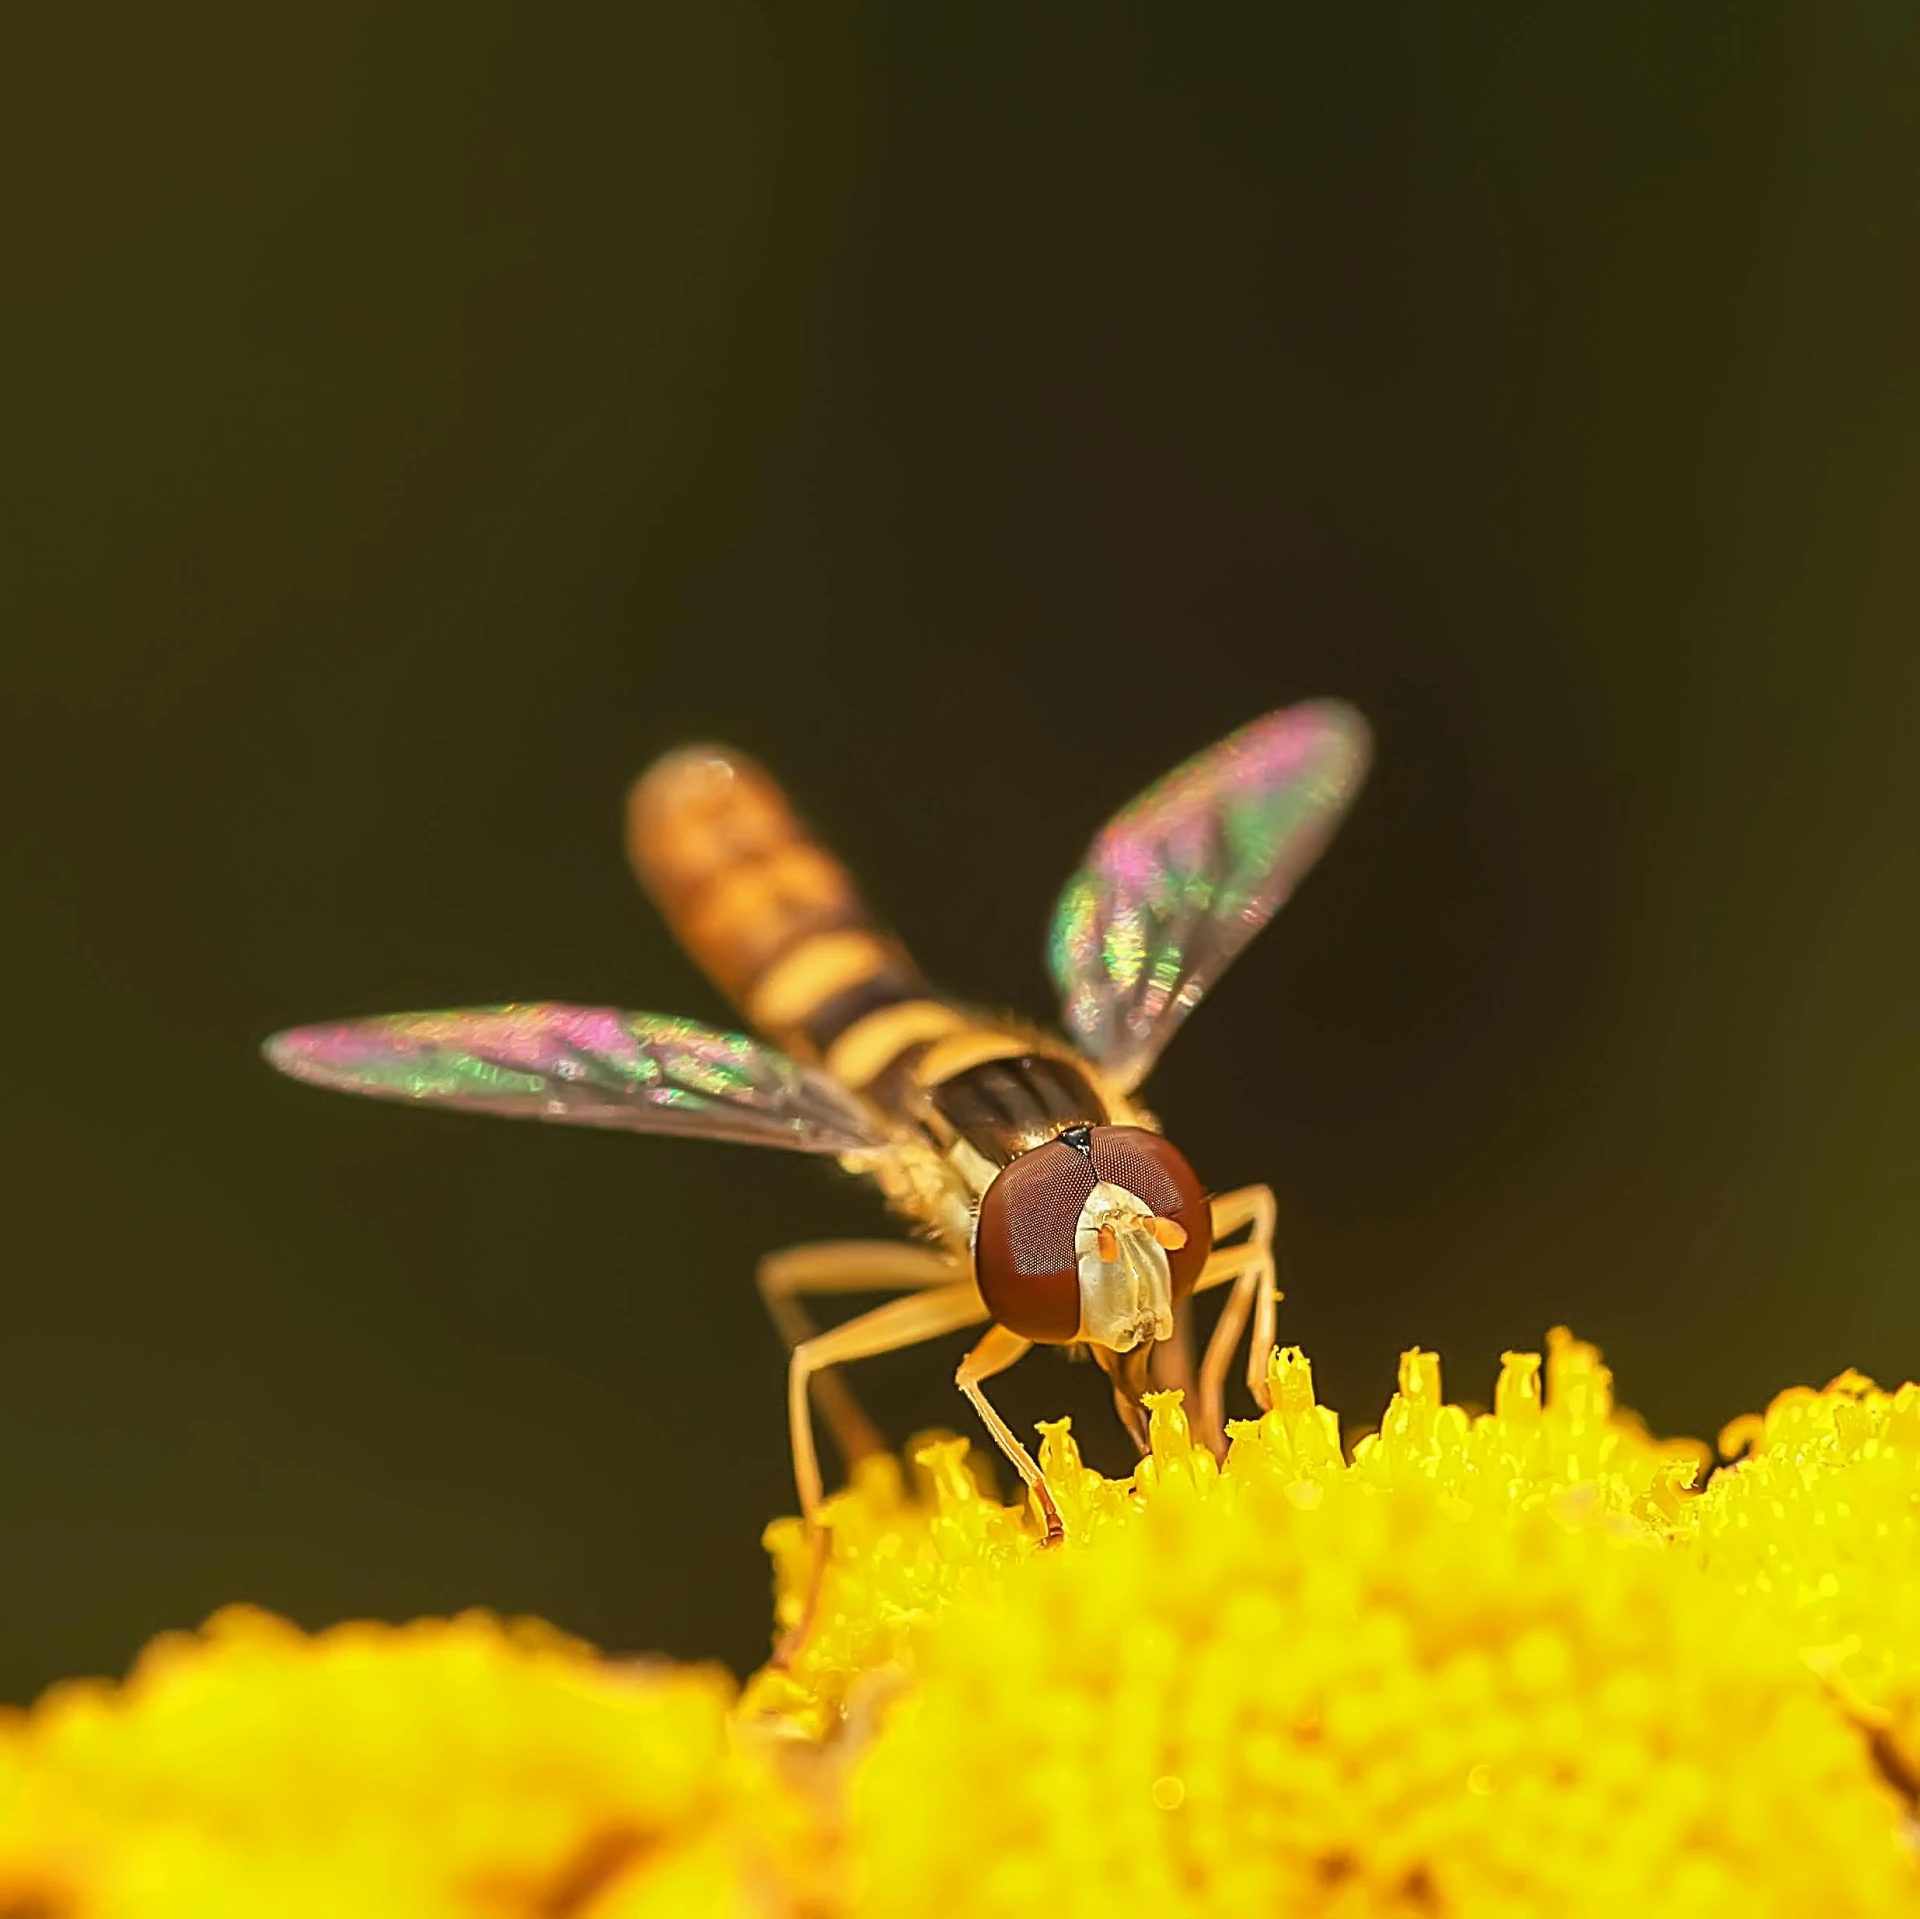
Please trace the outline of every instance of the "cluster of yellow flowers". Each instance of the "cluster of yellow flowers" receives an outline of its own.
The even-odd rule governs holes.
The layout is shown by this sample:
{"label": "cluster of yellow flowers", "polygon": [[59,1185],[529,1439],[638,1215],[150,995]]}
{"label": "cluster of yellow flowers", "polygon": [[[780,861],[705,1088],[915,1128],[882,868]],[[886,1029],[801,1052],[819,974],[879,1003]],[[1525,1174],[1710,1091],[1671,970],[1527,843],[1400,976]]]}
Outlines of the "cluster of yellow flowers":
{"label": "cluster of yellow flowers", "polygon": [[[1489,1413],[1446,1404],[1434,1355],[1410,1352],[1380,1428],[1347,1447],[1295,1349],[1271,1358],[1272,1411],[1236,1426],[1225,1465],[1192,1442],[1177,1394],[1153,1400],[1151,1455],[1121,1482],[1084,1467],[1065,1421],[1043,1428],[1042,1458],[1070,1536],[1043,1552],[1027,1510],[998,1503],[960,1440],[930,1442],[911,1465],[869,1459],[828,1509],[831,1547],[813,1626],[790,1666],[761,1672],[741,1694],[709,1670],[611,1663],[548,1630],[474,1616],[398,1629],[356,1624],[311,1638],[255,1612],[222,1614],[199,1636],[158,1641],[124,1686],[65,1686],[0,1731],[0,1919],[333,1919],[630,1919],[653,1914],[1264,1913],[1346,1919],[1450,1915],[1836,1916],[1920,1909],[1911,1784],[1920,1770],[1920,1387],[1885,1394],[1857,1375],[1786,1395],[1721,1435],[1724,1468],[1694,1443],[1658,1443],[1616,1406],[1597,1352],[1556,1332],[1545,1359],[1507,1355]],[[814,1573],[807,1536],[786,1520],[769,1529],[781,1625],[798,1620]]]}

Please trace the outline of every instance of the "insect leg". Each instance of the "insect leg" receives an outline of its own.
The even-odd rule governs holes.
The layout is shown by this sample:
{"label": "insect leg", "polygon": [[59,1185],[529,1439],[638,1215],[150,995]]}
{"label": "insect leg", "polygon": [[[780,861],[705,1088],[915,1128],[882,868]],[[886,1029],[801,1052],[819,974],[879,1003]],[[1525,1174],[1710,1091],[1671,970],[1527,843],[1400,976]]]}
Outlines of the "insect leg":
{"label": "insect leg", "polygon": [[1029,1350],[1032,1342],[996,1325],[979,1341],[962,1362],[956,1374],[956,1384],[967,1397],[999,1447],[1037,1499],[1044,1515],[1047,1545],[1056,1544],[1065,1536],[1059,1513],[1037,1463],[984,1396],[980,1383],[1007,1369]]}
{"label": "insect leg", "polygon": [[798,1619],[775,1648],[774,1665],[789,1667],[812,1632],[829,1558],[829,1538],[818,1522],[823,1487],[811,1419],[810,1382],[825,1367],[904,1348],[976,1323],[989,1315],[976,1287],[969,1281],[898,1298],[794,1346],[789,1373],[789,1417],[794,1469],[801,1506],[812,1537],[813,1559],[807,1590]]}
{"label": "insect leg", "polygon": [[[1258,1184],[1221,1195],[1211,1203],[1216,1246],[1195,1285],[1194,1292],[1231,1282],[1234,1288],[1210,1337],[1200,1370],[1200,1422],[1204,1440],[1218,1452],[1224,1449],[1224,1382],[1231,1358],[1251,1313],[1253,1324],[1246,1378],[1255,1400],[1264,1410],[1267,1403],[1266,1364],[1275,1336],[1277,1302],[1273,1245],[1277,1213],[1272,1189]],[[1217,1240],[1245,1230],[1249,1238],[1237,1245],[1220,1249]]]}
{"label": "insect leg", "polygon": [[976,1323],[989,1315],[971,1280],[893,1300],[798,1344],[791,1355],[789,1375],[789,1413],[796,1482],[803,1513],[810,1526],[817,1526],[823,1486],[812,1427],[809,1388],[814,1375],[829,1366],[904,1348]]}
{"label": "insect leg", "polygon": [[[922,1291],[956,1282],[964,1274],[959,1262],[928,1247],[905,1242],[876,1240],[822,1242],[787,1249],[762,1258],[755,1274],[759,1291],[790,1353],[818,1336],[819,1329],[797,1296],[876,1291]],[[846,1462],[886,1448],[884,1438],[860,1407],[836,1369],[815,1373],[811,1383],[813,1399]]]}

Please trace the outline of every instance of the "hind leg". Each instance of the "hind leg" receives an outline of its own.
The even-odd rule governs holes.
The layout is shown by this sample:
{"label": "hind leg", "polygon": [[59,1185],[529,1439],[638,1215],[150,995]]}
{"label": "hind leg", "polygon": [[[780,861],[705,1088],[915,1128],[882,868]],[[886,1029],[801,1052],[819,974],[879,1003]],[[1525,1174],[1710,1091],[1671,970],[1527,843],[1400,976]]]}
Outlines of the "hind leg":
{"label": "hind leg", "polygon": [[[755,1276],[763,1300],[790,1354],[819,1336],[819,1329],[801,1297],[872,1292],[921,1292],[966,1278],[963,1264],[931,1248],[906,1242],[876,1240],[820,1242],[787,1249],[761,1259]],[[884,1438],[856,1401],[837,1368],[811,1373],[812,1398],[846,1463],[886,1449]]]}

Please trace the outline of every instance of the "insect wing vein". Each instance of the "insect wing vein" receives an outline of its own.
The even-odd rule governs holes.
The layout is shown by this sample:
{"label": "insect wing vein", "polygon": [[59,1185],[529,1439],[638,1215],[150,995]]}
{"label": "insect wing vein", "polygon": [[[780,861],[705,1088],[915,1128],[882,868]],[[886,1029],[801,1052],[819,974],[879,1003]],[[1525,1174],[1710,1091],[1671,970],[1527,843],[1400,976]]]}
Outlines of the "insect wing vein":
{"label": "insect wing vein", "polygon": [[1255,721],[1178,767],[1119,813],[1101,833],[1062,894],[1053,922],[1049,957],[1069,1035],[1125,1089],[1138,1084],[1182,1020],[1258,930],[1272,917],[1322,850],[1364,777],[1370,744],[1364,720],[1340,702],[1322,701],[1287,708]]}
{"label": "insect wing vein", "polygon": [[873,1151],[884,1140],[861,1102],[832,1080],[745,1036],[713,1030],[690,1020],[547,1002],[397,1015],[293,1029],[266,1042],[270,1063],[294,1077],[342,1091],[597,1127],[699,1136],[837,1155]]}

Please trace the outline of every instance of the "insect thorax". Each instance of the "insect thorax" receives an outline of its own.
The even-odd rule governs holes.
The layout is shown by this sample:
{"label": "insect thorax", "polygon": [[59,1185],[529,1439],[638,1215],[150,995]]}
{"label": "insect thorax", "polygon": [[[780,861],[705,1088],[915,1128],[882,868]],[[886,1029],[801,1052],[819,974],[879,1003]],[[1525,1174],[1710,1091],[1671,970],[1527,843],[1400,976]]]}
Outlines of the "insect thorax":
{"label": "insect thorax", "polygon": [[926,1089],[936,1133],[947,1133],[952,1143],[962,1143],[995,1171],[1007,1165],[1016,1157],[1072,1128],[1105,1124],[1111,1116],[1089,1079],[1070,1061],[1035,1051],[979,1062]]}

